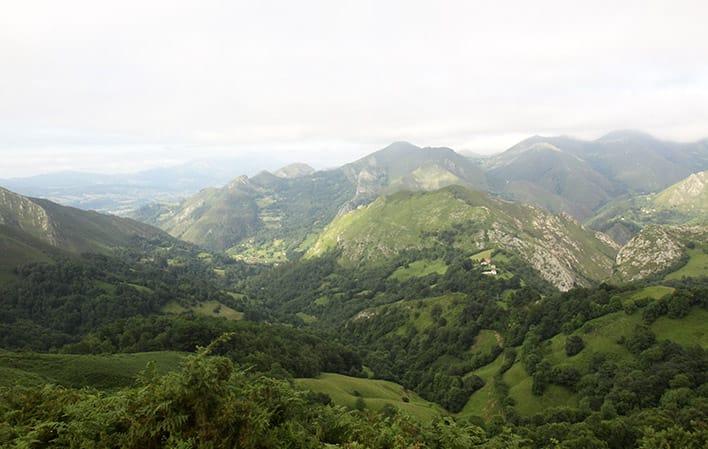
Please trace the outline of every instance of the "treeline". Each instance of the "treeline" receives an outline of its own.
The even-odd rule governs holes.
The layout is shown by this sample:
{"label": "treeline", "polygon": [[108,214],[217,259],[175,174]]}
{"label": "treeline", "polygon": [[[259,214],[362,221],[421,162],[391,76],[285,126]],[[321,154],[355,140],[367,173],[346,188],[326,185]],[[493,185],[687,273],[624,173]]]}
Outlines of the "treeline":
{"label": "treeline", "polygon": [[486,424],[443,417],[422,425],[387,405],[381,412],[349,410],[329,404],[320,396],[293,388],[288,382],[250,374],[239,369],[227,358],[207,355],[216,345],[212,345],[198,354],[187,358],[181,370],[160,377],[148,369],[141,377],[138,387],[109,392],[75,390],[52,386],[0,389],[0,444],[9,447],[181,448],[200,447],[217,449],[286,447],[299,448],[333,447],[383,449],[416,447],[423,449],[607,449],[704,449],[708,438],[704,417],[684,413],[682,408],[700,406],[700,400],[682,393],[671,394],[660,407],[627,417],[617,416],[609,407],[599,413],[559,409],[551,410],[529,422],[511,427],[500,418]]}
{"label": "treeline", "polygon": [[63,347],[62,352],[95,354],[100,353],[160,351],[169,350],[192,352],[199,346],[203,347],[224,333],[229,333],[231,337],[215,351],[219,354],[226,356],[243,366],[248,367],[256,372],[265,373],[275,377],[314,377],[324,371],[358,376],[362,374],[361,358],[352,348],[339,343],[327,336],[282,325],[231,321],[209,317],[183,316],[154,316],[134,317],[105,325],[84,337],[80,342]]}

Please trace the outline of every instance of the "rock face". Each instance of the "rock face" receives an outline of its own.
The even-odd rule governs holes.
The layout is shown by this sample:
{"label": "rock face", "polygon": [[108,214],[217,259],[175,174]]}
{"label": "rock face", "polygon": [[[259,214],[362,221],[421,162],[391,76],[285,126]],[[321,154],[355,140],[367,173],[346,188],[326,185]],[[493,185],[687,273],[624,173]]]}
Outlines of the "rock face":
{"label": "rock face", "polygon": [[23,231],[40,238],[53,245],[59,245],[59,240],[58,233],[45,209],[29,199],[0,187],[0,224],[6,225]]}
{"label": "rock face", "polygon": [[619,281],[628,282],[643,279],[666,270],[678,262],[685,253],[687,241],[694,241],[705,242],[708,237],[708,229],[704,226],[672,226],[650,225],[645,228],[628,242],[619,252],[616,259],[615,276]]}
{"label": "rock face", "polygon": [[576,285],[585,285],[591,280],[599,280],[610,276],[616,250],[567,216],[555,216],[537,208],[509,202],[457,186],[452,186],[433,192],[402,192],[378,199],[369,205],[340,216],[328,226],[308,252],[306,257],[315,257],[335,248],[341,251],[341,262],[347,264],[374,264],[394,256],[403,250],[429,248],[439,245],[452,245],[464,251],[472,253],[491,247],[500,248],[517,255],[535,269],[539,275],[560,289],[567,290]]}

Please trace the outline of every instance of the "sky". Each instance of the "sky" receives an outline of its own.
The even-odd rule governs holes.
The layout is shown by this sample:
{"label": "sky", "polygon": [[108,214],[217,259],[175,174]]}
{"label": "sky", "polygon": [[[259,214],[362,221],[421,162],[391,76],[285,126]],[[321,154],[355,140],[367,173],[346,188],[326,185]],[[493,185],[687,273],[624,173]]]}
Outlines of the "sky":
{"label": "sky", "polygon": [[423,146],[443,146],[486,154],[501,151],[530,135],[569,135],[591,139],[615,129],[638,129],[670,140],[691,141],[708,136],[708,3],[704,0],[636,1],[508,0],[504,1],[328,0],[268,1],[92,0],[0,1],[0,178],[66,170],[123,172],[205,158],[238,157],[302,161],[319,168],[341,164],[401,139]]}

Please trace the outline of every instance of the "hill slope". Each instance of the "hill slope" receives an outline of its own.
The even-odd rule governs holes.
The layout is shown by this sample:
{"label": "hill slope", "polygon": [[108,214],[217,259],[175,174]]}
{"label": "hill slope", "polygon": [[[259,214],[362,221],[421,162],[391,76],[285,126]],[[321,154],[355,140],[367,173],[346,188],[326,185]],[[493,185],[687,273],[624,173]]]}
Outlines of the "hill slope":
{"label": "hill slope", "polygon": [[482,188],[486,186],[485,176],[481,169],[462,156],[447,148],[420,148],[408,143],[397,143],[357,161],[337,169],[311,173],[311,169],[303,165],[288,166],[273,174],[265,172],[251,178],[241,176],[221,189],[206,189],[175,207],[154,206],[141,209],[135,216],[139,220],[156,225],[178,238],[216,250],[226,250],[238,258],[253,262],[281,262],[288,259],[292,252],[306,250],[308,235],[315,235],[340,212],[370,202],[381,194],[404,190],[432,190],[452,184],[465,185]]}
{"label": "hill slope", "polygon": [[496,247],[515,253],[537,270],[542,277],[564,291],[576,284],[585,284],[590,280],[602,279],[610,274],[615,250],[607,241],[584,229],[567,217],[551,215],[539,209],[505,201],[460,187],[454,186],[433,192],[423,193],[403,192],[380,198],[369,205],[340,216],[329,225],[305,256],[314,257],[334,249],[340,250],[342,263],[355,265],[385,260],[406,249],[433,248],[440,245],[453,245],[472,254],[488,248]]}
{"label": "hill slope", "polygon": [[0,256],[0,266],[6,271],[18,265],[33,261],[47,261],[57,256],[87,252],[105,252],[115,247],[134,245],[134,237],[152,238],[167,235],[160,230],[133,220],[62,206],[43,199],[28,198],[0,187]]}

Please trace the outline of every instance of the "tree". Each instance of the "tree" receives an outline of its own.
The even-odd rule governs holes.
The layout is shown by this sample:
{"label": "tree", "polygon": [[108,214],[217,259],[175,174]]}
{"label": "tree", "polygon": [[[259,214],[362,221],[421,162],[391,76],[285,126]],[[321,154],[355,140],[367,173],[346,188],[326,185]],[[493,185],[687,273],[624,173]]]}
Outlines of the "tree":
{"label": "tree", "polygon": [[565,349],[566,355],[570,357],[576,355],[584,349],[585,345],[583,339],[579,336],[573,335],[566,338]]}

